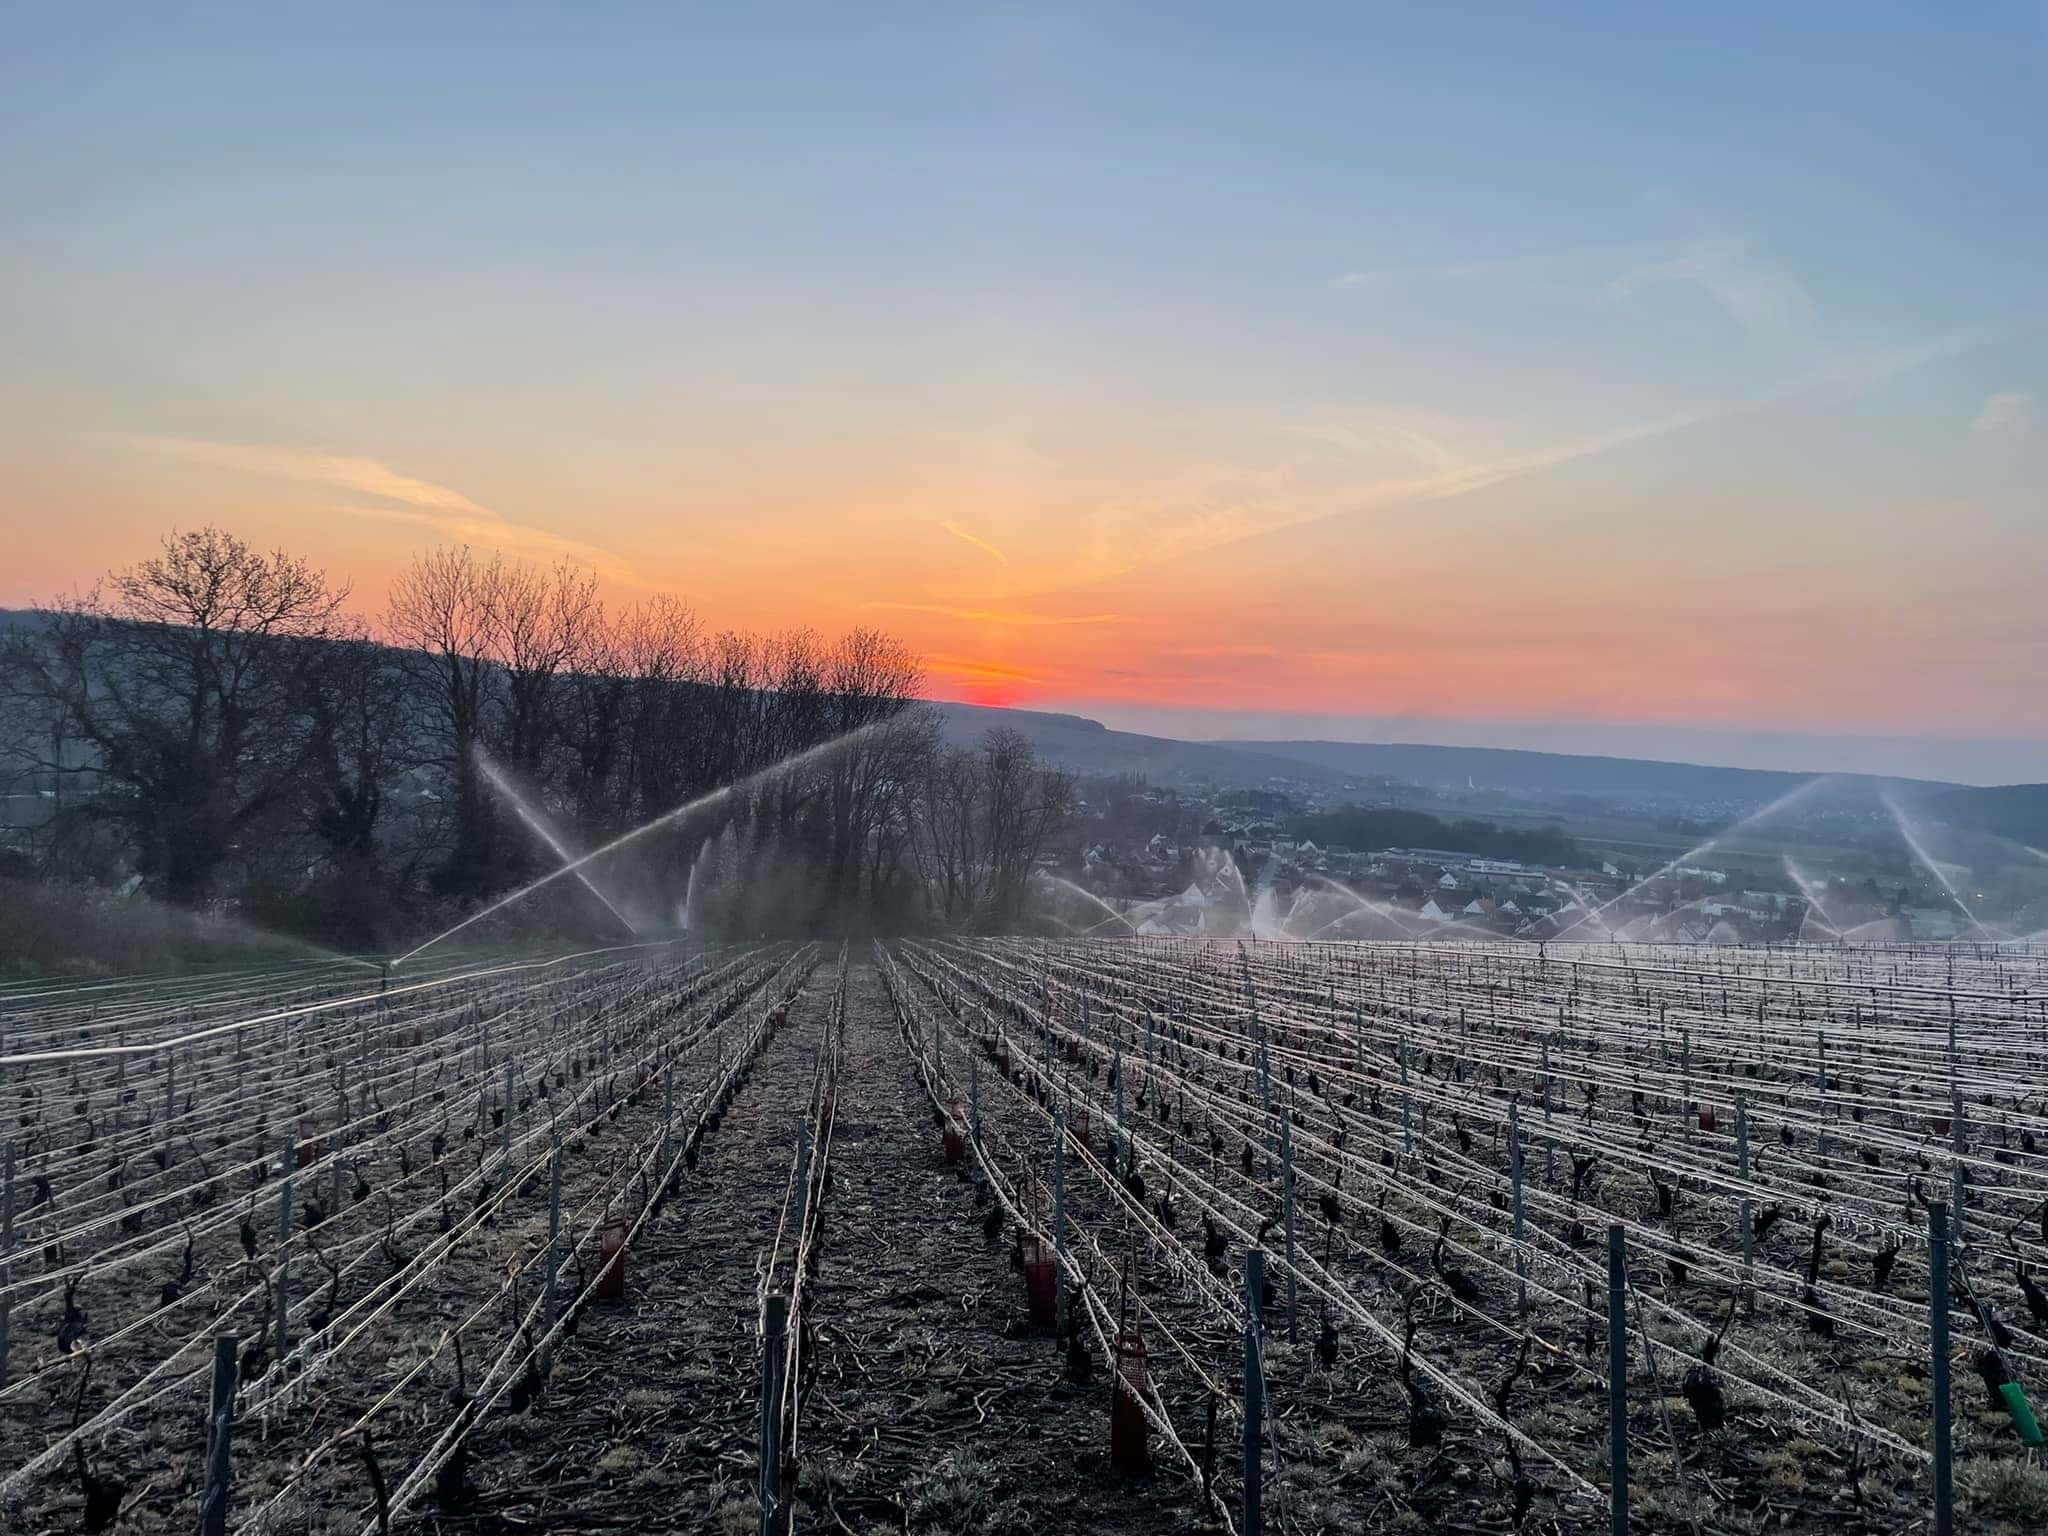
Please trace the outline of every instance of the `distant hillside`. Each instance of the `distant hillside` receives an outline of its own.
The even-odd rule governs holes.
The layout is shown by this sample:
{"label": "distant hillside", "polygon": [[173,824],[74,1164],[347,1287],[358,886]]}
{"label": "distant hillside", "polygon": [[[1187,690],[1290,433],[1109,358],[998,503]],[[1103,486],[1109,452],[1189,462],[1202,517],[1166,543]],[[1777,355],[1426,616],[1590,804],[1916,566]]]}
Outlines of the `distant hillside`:
{"label": "distant hillside", "polygon": [[1349,808],[1294,817],[1288,823],[1289,834],[1329,847],[1373,852],[1389,848],[1425,848],[1515,860],[1537,865],[1597,867],[1601,860],[1586,853],[1574,839],[1555,826],[1527,829],[1507,828],[1479,819],[1446,820],[1417,810]]}
{"label": "distant hillside", "polygon": [[2038,849],[2048,849],[2048,784],[2022,784],[1980,788],[1954,788],[1919,799],[1914,808],[1917,813],[1963,828],[1991,834]]}
{"label": "distant hillside", "polygon": [[1307,762],[1355,776],[1376,775],[1431,787],[1509,788],[1521,791],[1613,797],[1654,796],[1694,800],[1770,801],[1805,783],[1811,774],[1521,750],[1397,743],[1353,743],[1326,741],[1249,741],[1229,744],[1251,751]]}
{"label": "distant hillside", "polygon": [[[936,705],[948,741],[970,746],[997,725],[1022,731],[1041,755],[1072,772],[1135,775],[1160,784],[1256,788],[1280,778],[1336,790],[1385,781],[1434,789],[1504,789],[1527,795],[1763,803],[1806,784],[1812,774],[1618,757],[1415,743],[1363,743],[1317,740],[1188,741],[1108,729],[1097,721],[1076,715],[947,703]],[[1975,790],[1937,781],[1840,775],[1844,795],[1868,795],[1873,789],[1893,790],[1938,818],[2048,848],[2048,786],[2027,784]],[[34,611],[0,609],[0,631],[44,622]]]}
{"label": "distant hillside", "polygon": [[1228,743],[1196,743],[1110,730],[1098,722],[1072,715],[943,703],[935,706],[941,715],[946,738],[955,745],[974,746],[992,728],[1020,730],[1040,754],[1064,769],[1079,773],[1135,775],[1160,785],[1180,785],[1198,780],[1228,787],[1255,787],[1276,777],[1341,787],[1359,777],[1343,770]]}
{"label": "distant hillside", "polygon": [[[1812,774],[1612,757],[1426,744],[1277,740],[1190,742],[1107,729],[1098,722],[1073,715],[948,704],[939,705],[949,740],[968,745],[996,725],[1021,730],[1044,756],[1073,771],[1136,774],[1164,784],[1200,779],[1223,785],[1253,788],[1277,777],[1331,786],[1386,781],[1436,788],[1504,789],[1541,795],[1757,803],[1771,801],[1810,781]],[[1868,794],[1873,787],[1893,788],[1917,800],[1956,787],[1936,782],[1841,775],[1844,792]]]}

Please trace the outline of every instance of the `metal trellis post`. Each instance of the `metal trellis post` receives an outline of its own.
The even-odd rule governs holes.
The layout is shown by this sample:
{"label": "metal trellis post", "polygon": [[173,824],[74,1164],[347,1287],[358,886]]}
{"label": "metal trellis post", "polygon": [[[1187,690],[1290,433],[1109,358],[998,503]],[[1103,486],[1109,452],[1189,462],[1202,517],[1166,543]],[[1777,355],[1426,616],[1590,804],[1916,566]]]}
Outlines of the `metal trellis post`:
{"label": "metal trellis post", "polygon": [[1609,1406],[1611,1479],[1610,1507],[1612,1536],[1627,1536],[1629,1528],[1627,1386],[1628,1350],[1625,1299],[1627,1277],[1625,1228],[1617,1222],[1609,1226],[1608,1271]]}
{"label": "metal trellis post", "polygon": [[1054,1182],[1054,1277],[1056,1312],[1056,1333],[1064,1336],[1068,1326],[1068,1298],[1063,1260],[1066,1246],[1065,1166],[1066,1117],[1063,1109],[1055,1113]]}
{"label": "metal trellis post", "polygon": [[1944,1203],[1934,1202],[1928,1208],[1930,1287],[1931,1363],[1933,1408],[1935,1536],[1953,1536],[1952,1406],[1950,1384],[1949,1295],[1949,1215]]}
{"label": "metal trellis post", "polygon": [[767,1297],[763,1334],[761,1418],[759,1432],[760,1470],[759,1474],[760,1536],[773,1536],[778,1521],[781,1486],[781,1398],[789,1304],[787,1298],[777,1293]]}
{"label": "metal trellis post", "polygon": [[207,1435],[205,1483],[201,1507],[201,1536],[225,1536],[230,1476],[230,1447],[236,1395],[237,1343],[232,1334],[223,1334],[215,1338]]}
{"label": "metal trellis post", "polygon": [[1243,1474],[1242,1536],[1262,1536],[1261,1492],[1264,1385],[1260,1345],[1261,1312],[1260,1305],[1264,1287],[1264,1252],[1255,1247],[1247,1252],[1245,1276]]}

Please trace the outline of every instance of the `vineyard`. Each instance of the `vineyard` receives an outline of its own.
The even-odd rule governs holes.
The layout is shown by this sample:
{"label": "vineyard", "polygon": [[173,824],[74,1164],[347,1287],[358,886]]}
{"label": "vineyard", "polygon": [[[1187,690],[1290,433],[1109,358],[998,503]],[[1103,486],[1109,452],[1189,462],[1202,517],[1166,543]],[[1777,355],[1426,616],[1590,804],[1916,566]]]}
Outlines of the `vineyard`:
{"label": "vineyard", "polygon": [[6,1221],[0,1273],[0,1526],[10,1531],[489,1532],[627,1529],[882,1531],[2026,1531],[2048,1527],[2048,1476],[2030,1394],[2048,1363],[2048,955],[2013,946],[1825,949],[1102,940],[619,949],[32,984],[0,990]]}

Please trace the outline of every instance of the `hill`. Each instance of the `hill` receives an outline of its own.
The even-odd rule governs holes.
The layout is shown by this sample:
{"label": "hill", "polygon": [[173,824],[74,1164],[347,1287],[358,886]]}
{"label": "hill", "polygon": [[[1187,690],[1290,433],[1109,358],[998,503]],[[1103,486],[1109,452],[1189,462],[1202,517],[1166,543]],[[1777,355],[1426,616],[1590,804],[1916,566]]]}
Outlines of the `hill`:
{"label": "hill", "polygon": [[1137,776],[1161,785],[1183,785],[1199,781],[1226,787],[1258,787],[1278,778],[1340,789],[1359,778],[1346,770],[1229,743],[1190,742],[1107,729],[1099,722],[1079,716],[941,702],[934,706],[940,713],[946,739],[955,745],[972,746],[993,728],[1021,731],[1040,755],[1071,772]]}
{"label": "hill", "polygon": [[1697,801],[1722,799],[1749,801],[1774,799],[1810,780],[1810,774],[1602,756],[1586,756],[1537,751],[1405,743],[1358,743],[1314,740],[1233,742],[1243,749],[1309,763],[1355,776],[1378,776],[1429,787],[1510,789],[1526,793],[1576,794],[1606,797],[1666,797]]}
{"label": "hill", "polygon": [[[948,742],[970,746],[995,726],[1020,730],[1043,757],[1073,772],[1138,776],[1163,785],[1261,788],[1278,780],[1335,792],[1389,783],[1447,790],[1490,789],[1547,799],[1586,797],[1601,799],[1765,804],[1808,782],[1812,774],[1648,759],[1420,743],[1369,743],[1320,740],[1185,740],[1110,729],[1097,720],[1070,714],[941,702],[937,706]],[[1924,807],[1930,816],[2048,847],[2048,785],[2022,785],[1975,790],[1939,781],[1840,775],[1842,792],[1860,798],[1875,790],[1891,791]],[[0,609],[0,632],[43,622],[35,611]]]}
{"label": "hill", "polygon": [[[1230,787],[1260,787],[1278,778],[1335,789],[1387,782],[1437,789],[1497,789],[1541,797],[1767,803],[1809,782],[1813,774],[1642,759],[1414,743],[1360,743],[1313,740],[1186,741],[1113,730],[1081,716],[958,704],[939,704],[948,740],[968,745],[998,725],[1022,731],[1042,755],[1073,772],[1134,774],[1169,785],[1201,780]],[[1840,775],[1843,790],[1860,798],[1882,787],[1918,800],[1957,788],[1941,782]]]}
{"label": "hill", "polygon": [[2048,848],[2048,784],[2021,784],[1978,788],[1954,788],[1920,799],[1914,807],[1919,813],[1958,828],[1987,833],[2038,849]]}

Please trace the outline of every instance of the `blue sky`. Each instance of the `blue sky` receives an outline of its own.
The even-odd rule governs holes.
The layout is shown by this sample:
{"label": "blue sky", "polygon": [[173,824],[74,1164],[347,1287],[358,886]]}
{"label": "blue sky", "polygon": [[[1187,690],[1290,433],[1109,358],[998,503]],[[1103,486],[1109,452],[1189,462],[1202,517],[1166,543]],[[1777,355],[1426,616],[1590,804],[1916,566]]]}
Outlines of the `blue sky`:
{"label": "blue sky", "polygon": [[621,589],[677,589],[717,623],[888,622],[926,650],[942,693],[1102,712],[1189,711],[1205,720],[1440,718],[1460,732],[1684,730],[1736,745],[1795,730],[1845,743],[1882,735],[1954,743],[1953,772],[1994,772],[1967,743],[2048,741],[2036,575],[2047,564],[2048,208],[2041,177],[2048,8],[1727,8],[1688,19],[1631,8],[603,8],[19,8],[0,73],[0,450],[13,469],[0,509],[23,533],[0,602],[31,601],[140,554],[169,523],[210,518],[308,551],[355,579],[367,611],[413,549],[449,537],[589,560]]}

